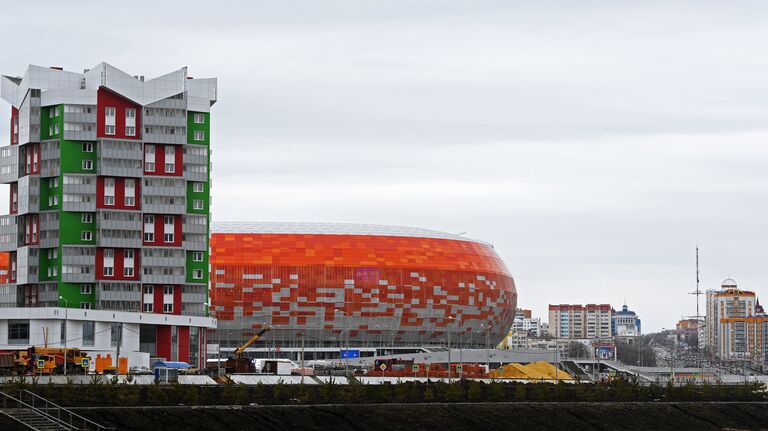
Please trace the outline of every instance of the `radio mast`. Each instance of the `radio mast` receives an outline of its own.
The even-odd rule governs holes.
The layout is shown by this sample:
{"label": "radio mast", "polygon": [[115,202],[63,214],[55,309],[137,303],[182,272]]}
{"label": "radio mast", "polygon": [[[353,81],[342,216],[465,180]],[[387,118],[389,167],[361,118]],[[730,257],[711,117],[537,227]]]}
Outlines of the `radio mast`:
{"label": "radio mast", "polygon": [[700,301],[699,298],[703,293],[700,289],[700,285],[699,258],[699,249],[696,245],[696,287],[695,291],[689,293],[696,296],[696,314],[695,319],[700,322],[701,318],[699,304]]}

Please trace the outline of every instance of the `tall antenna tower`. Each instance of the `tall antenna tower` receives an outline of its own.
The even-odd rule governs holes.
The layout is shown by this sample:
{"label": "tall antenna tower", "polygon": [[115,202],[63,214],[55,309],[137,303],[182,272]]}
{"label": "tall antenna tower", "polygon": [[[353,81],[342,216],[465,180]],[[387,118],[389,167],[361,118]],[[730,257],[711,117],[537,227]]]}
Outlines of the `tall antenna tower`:
{"label": "tall antenna tower", "polygon": [[699,255],[699,249],[696,245],[696,290],[688,294],[696,295],[696,314],[695,319],[700,322],[701,318],[699,304],[699,297],[704,293],[700,290],[700,286]]}

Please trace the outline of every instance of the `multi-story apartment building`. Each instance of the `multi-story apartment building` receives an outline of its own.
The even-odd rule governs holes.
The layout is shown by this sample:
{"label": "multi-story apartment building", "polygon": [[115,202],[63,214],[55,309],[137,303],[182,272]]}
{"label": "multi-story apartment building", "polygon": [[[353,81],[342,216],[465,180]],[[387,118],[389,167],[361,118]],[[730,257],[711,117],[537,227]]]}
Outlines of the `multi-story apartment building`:
{"label": "multi-story apartment building", "polygon": [[576,305],[563,304],[559,305],[549,305],[549,330],[550,334],[558,338],[587,339],[597,339],[608,338],[612,337],[611,328],[612,321],[611,316],[612,307],[608,304],[598,304]]}
{"label": "multi-story apartment building", "polygon": [[[23,77],[2,76],[2,98],[11,105],[11,132],[9,145],[0,148],[0,183],[9,185],[9,214],[0,218],[0,251],[9,253],[8,280],[0,289],[0,346],[36,344],[39,326],[60,318],[63,313],[38,311],[30,319],[24,309],[49,307],[81,309],[67,313],[71,323],[63,324],[57,336],[64,342],[66,334],[92,332],[93,324],[88,315],[101,319],[95,326],[112,325],[113,339],[105,345],[87,344],[82,338],[69,344],[104,352],[114,347],[115,325],[133,325],[137,336],[122,338],[129,343],[123,351],[142,350],[156,356],[201,362],[205,329],[213,322],[207,317],[210,180],[210,108],[216,100],[216,79],[191,79],[185,67],[146,82],[143,76],[131,76],[104,62],[82,73],[29,65]],[[107,310],[119,313],[90,312],[86,310]]]}
{"label": "multi-story apartment building", "polygon": [[628,337],[639,336],[641,333],[641,320],[634,311],[628,309],[628,307],[625,303],[619,311],[612,310],[612,332],[615,336]]}
{"label": "multi-story apartment building", "polygon": [[532,317],[532,311],[527,309],[517,309],[512,326],[511,331],[520,333],[524,332],[527,334],[529,333],[536,337],[541,337],[541,325],[540,318],[536,317],[537,318]]}

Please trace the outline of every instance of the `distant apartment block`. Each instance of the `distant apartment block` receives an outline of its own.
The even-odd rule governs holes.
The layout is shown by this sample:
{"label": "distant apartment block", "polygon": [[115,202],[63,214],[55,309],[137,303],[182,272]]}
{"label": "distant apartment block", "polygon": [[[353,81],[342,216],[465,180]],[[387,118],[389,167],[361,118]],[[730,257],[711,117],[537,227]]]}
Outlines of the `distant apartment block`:
{"label": "distant apartment block", "polygon": [[549,330],[550,334],[558,338],[583,339],[593,339],[610,338],[612,335],[611,329],[612,323],[612,307],[608,304],[589,304],[585,305],[571,304],[562,304],[558,305],[549,305]]}

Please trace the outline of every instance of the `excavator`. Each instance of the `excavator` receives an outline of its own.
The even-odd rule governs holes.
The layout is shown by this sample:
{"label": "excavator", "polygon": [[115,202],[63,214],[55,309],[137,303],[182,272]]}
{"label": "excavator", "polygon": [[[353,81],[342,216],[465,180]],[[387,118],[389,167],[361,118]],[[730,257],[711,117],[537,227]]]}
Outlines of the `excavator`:
{"label": "excavator", "polygon": [[256,371],[252,360],[242,356],[245,350],[255,342],[264,336],[264,334],[271,330],[271,326],[264,326],[264,327],[243,344],[237,347],[234,352],[234,357],[230,357],[226,360],[224,368],[225,368],[227,373],[253,373]]}

